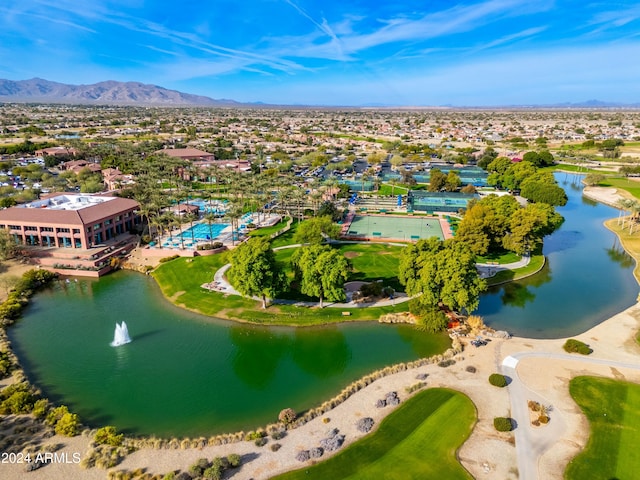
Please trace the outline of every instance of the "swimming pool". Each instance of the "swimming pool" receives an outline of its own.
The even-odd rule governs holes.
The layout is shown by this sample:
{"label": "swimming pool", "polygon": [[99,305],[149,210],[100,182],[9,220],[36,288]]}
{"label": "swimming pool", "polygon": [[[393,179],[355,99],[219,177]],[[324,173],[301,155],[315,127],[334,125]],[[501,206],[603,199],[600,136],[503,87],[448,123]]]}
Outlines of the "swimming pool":
{"label": "swimming pool", "polygon": [[213,223],[210,225],[207,223],[198,223],[183,231],[180,235],[184,239],[207,240],[215,240],[225,228],[229,226],[229,224],[224,224]]}
{"label": "swimming pool", "polygon": [[[193,199],[188,202],[191,205],[199,206],[200,212],[205,213],[213,213],[217,215],[225,215],[227,208],[226,204],[229,202],[226,200],[220,201],[216,200],[211,202],[205,200],[197,199]],[[181,202],[183,204],[187,205],[187,202]]]}

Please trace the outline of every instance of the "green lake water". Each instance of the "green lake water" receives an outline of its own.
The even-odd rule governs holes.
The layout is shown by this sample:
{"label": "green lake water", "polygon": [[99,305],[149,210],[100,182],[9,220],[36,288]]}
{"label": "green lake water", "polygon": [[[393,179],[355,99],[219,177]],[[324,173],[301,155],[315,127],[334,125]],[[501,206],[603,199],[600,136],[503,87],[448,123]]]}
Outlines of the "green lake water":
{"label": "green lake water", "polygon": [[[90,425],[112,424],[130,433],[192,436],[251,429],[275,421],[280,410],[288,406],[300,411],[314,407],[336,394],[348,383],[378,368],[428,355],[446,348],[450,340],[445,335],[434,337],[417,331],[409,326],[393,326],[374,323],[347,324],[318,328],[261,327],[209,319],[172,306],[164,299],[152,278],[131,272],[119,272],[96,281],[86,280],[56,283],[54,287],[34,297],[22,320],[9,329],[14,348],[31,380],[53,401],[67,405]],[[132,343],[115,348],[109,345],[114,336],[115,322],[127,321]]]}

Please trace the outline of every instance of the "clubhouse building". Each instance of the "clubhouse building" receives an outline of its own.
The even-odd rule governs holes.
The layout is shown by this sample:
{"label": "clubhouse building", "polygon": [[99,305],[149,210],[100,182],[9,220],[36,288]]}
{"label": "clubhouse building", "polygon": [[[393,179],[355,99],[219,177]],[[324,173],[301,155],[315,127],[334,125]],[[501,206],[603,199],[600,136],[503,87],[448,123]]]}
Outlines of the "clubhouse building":
{"label": "clubhouse building", "polygon": [[135,213],[139,207],[138,203],[129,199],[108,196],[73,194],[59,194],[48,198],[35,201],[0,211],[0,228],[7,229],[11,237],[19,244],[32,246],[66,248],[87,250],[104,243],[123,233],[131,231],[138,221]]}

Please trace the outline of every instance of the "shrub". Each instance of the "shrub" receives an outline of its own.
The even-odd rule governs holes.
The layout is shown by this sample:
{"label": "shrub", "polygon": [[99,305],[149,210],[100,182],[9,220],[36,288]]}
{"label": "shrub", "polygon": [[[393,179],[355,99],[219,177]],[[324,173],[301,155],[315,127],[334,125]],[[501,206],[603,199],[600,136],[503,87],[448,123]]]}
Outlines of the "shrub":
{"label": "shrub", "polygon": [[363,284],[360,289],[361,294],[365,297],[373,296],[374,297],[379,297],[382,293],[383,286],[381,282],[370,282],[372,283]]}
{"label": "shrub", "polygon": [[77,414],[66,413],[57,422],[55,427],[55,431],[57,434],[71,437],[76,436],[79,432],[80,428],[80,424],[79,419]]}
{"label": "shrub", "polygon": [[409,394],[410,394],[425,387],[428,384],[425,382],[418,382],[410,386],[405,387],[405,391]]}
{"label": "shrub", "polygon": [[231,454],[229,455],[228,455],[227,459],[231,468],[236,468],[240,466],[241,464],[241,456],[238,454]]}
{"label": "shrub", "polygon": [[13,368],[13,364],[10,357],[8,352],[4,351],[0,351],[0,378],[4,378],[8,376],[11,372]]}
{"label": "shrub", "polygon": [[161,258],[159,261],[159,263],[163,263],[171,261],[177,258],[180,258],[180,255],[173,255],[173,256]]}
{"label": "shrub", "polygon": [[254,442],[256,446],[260,447],[264,446],[267,442],[268,441],[267,438],[263,437],[259,438],[256,438]]}
{"label": "shrub", "polygon": [[3,389],[0,395],[0,414],[4,415],[9,414],[15,414],[28,413],[32,411],[37,397],[35,395],[33,389],[29,384],[24,382],[10,385]]}
{"label": "shrub", "polygon": [[564,350],[569,353],[578,353],[583,355],[587,355],[591,354],[593,350],[585,343],[575,339],[568,339],[563,346]]}
{"label": "shrub", "polygon": [[498,431],[503,432],[507,432],[513,430],[513,424],[511,418],[505,417],[498,417],[494,418],[494,428]]}
{"label": "shrub", "polygon": [[189,474],[194,478],[202,476],[204,470],[203,470],[201,466],[196,463],[196,464],[191,465],[188,470]]}
{"label": "shrub", "polygon": [[489,376],[489,383],[494,386],[502,388],[503,387],[507,386],[508,382],[507,383],[507,378],[503,375],[502,374],[494,373]]}
{"label": "shrub", "polygon": [[280,412],[278,417],[279,421],[283,423],[288,424],[292,422],[296,419],[297,415],[295,411],[294,410],[290,408],[285,408],[287,409],[284,409]]}
{"label": "shrub", "polygon": [[536,412],[536,411],[540,411],[541,407],[540,403],[536,401],[529,400],[528,403],[528,408],[533,411]]}
{"label": "shrub", "polygon": [[438,363],[438,366],[445,368],[455,364],[456,362],[455,360],[451,359],[446,359],[448,360],[444,360]]}
{"label": "shrub", "polygon": [[37,418],[43,418],[46,414],[48,410],[49,406],[49,404],[48,400],[44,399],[38,399],[34,404],[33,410],[32,411],[33,415]]}
{"label": "shrub", "polygon": [[69,413],[67,406],[63,405],[50,410],[46,418],[46,423],[52,426],[56,424],[65,414]]}
{"label": "shrub", "polygon": [[207,468],[202,472],[202,477],[208,480],[220,480],[222,477],[223,472],[221,467],[212,466]]}
{"label": "shrub", "polygon": [[97,430],[94,439],[95,443],[100,444],[104,444],[114,446],[120,446],[122,443],[124,435],[122,434],[117,434],[115,427],[111,426],[106,426]]}
{"label": "shrub", "polygon": [[545,415],[540,415],[538,419],[539,423],[542,424],[546,424],[550,421],[549,416]]}
{"label": "shrub", "polygon": [[277,431],[273,431],[270,436],[274,440],[279,440],[285,437],[285,432],[281,430],[275,430]]}
{"label": "shrub", "polygon": [[278,451],[281,448],[281,444],[277,443],[273,443],[270,448],[274,452]]}
{"label": "shrub", "polygon": [[250,432],[245,435],[245,440],[248,441],[255,440],[259,440],[266,436],[266,432],[258,430],[259,431],[254,431]]}

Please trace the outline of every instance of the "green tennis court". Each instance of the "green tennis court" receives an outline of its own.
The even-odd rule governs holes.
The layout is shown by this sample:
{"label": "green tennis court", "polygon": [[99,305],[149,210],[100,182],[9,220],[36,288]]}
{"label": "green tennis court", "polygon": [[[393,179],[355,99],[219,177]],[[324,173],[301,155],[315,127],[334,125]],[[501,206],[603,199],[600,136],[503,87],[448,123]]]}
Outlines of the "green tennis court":
{"label": "green tennis court", "polygon": [[442,240],[444,239],[443,231],[437,218],[398,217],[390,216],[364,215],[355,216],[346,233],[346,237],[352,238],[373,239],[379,239],[403,241],[416,241],[423,238],[436,237]]}

